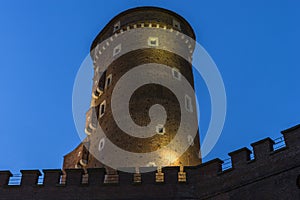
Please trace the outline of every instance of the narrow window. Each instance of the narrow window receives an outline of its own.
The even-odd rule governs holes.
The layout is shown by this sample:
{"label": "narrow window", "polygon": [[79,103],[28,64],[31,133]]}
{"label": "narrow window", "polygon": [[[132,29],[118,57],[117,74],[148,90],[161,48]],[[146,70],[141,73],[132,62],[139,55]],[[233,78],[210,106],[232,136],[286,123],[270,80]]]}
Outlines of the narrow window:
{"label": "narrow window", "polygon": [[163,125],[162,124],[158,124],[156,127],[156,132],[161,135],[163,135],[165,133],[165,129]]}
{"label": "narrow window", "polygon": [[105,85],[107,89],[111,84],[112,78],[112,74],[111,74],[107,76],[106,81],[106,85]]}
{"label": "narrow window", "polygon": [[191,97],[190,97],[187,95],[185,95],[185,107],[188,112],[193,112],[192,102]]}
{"label": "narrow window", "polygon": [[177,79],[177,80],[181,80],[181,74],[177,68],[172,68],[172,73],[173,77]]}
{"label": "narrow window", "polygon": [[158,46],[159,44],[159,42],[158,37],[149,37],[148,40],[148,45],[151,46]]}
{"label": "narrow window", "polygon": [[98,150],[101,151],[103,150],[105,143],[105,138],[102,138],[99,143]]}
{"label": "narrow window", "polygon": [[120,21],[118,21],[118,22],[114,24],[114,28],[113,32],[115,32],[120,29]]}
{"label": "narrow window", "polygon": [[87,164],[87,160],[82,159],[81,158],[79,162],[80,164],[80,165],[85,167]]}
{"label": "narrow window", "polygon": [[91,135],[93,131],[90,127],[91,126],[87,126],[85,129],[85,133],[88,135]]}
{"label": "narrow window", "polygon": [[102,117],[104,115],[105,111],[106,101],[103,101],[100,105],[100,117]]}
{"label": "narrow window", "polygon": [[101,75],[97,88],[97,90],[100,94],[100,96],[103,92],[105,85],[106,73],[106,69]]}
{"label": "narrow window", "polygon": [[173,27],[177,29],[181,30],[180,24],[177,20],[173,19]]}
{"label": "narrow window", "polygon": [[121,44],[120,44],[116,46],[113,51],[113,56],[114,56],[118,55],[121,51]]}

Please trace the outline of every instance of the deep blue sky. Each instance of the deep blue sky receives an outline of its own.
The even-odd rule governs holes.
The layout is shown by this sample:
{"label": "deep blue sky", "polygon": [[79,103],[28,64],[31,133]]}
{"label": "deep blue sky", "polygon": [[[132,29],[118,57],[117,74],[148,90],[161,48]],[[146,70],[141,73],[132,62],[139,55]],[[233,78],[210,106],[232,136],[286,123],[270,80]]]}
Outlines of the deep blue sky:
{"label": "deep blue sky", "polygon": [[[227,92],[228,110],[224,129],[217,145],[205,161],[216,157],[225,158],[228,152],[238,149],[265,137],[277,138],[281,136],[280,131],[300,123],[299,61],[300,31],[300,2],[272,0],[268,1],[257,0],[251,1],[231,1],[215,0],[205,1],[195,0],[191,1],[177,0],[163,1],[159,0],[85,1],[32,1],[16,1],[2,0],[0,4],[0,125],[1,151],[0,170],[9,169],[14,172],[25,169],[61,168],[63,156],[73,149],[80,141],[75,128],[72,115],[72,90],[76,74],[83,60],[89,51],[92,40],[111,18],[120,12],[133,7],[146,5],[159,6],[175,11],[187,19],[195,29],[198,42],[202,44],[215,61],[222,75]],[[207,125],[207,113],[203,113],[203,130]]]}

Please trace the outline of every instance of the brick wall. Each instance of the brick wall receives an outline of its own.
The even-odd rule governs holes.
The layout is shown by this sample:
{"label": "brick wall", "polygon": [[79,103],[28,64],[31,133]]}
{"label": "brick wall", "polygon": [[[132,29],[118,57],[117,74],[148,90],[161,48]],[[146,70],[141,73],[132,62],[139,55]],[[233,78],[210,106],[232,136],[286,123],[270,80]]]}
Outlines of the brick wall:
{"label": "brick wall", "polygon": [[222,200],[231,199],[266,199],[279,200],[286,199],[295,200],[300,198],[300,187],[299,183],[300,167],[300,125],[282,132],[287,146],[273,151],[273,140],[267,138],[251,144],[253,148],[254,159],[250,159],[251,150],[244,148],[229,153],[232,163],[232,168],[222,171],[222,161],[218,158],[197,166],[184,168],[186,175],[186,182],[178,182],[178,177],[179,167],[167,167],[162,169],[164,176],[164,182],[156,182],[156,172],[141,173],[141,183],[134,183],[134,174],[118,172],[119,179],[119,183],[115,184],[107,184],[103,183],[105,172],[104,168],[96,168],[88,169],[88,178],[82,178],[84,171],[81,169],[70,169],[66,170],[66,181],[64,184],[60,183],[61,170],[43,170],[44,176],[43,184],[37,184],[38,178],[41,174],[39,170],[21,170],[22,176],[20,185],[8,185],[9,179],[12,174],[8,171],[0,171],[0,199],[21,199],[25,200],[33,199],[46,200],[54,199],[58,200],[62,199],[67,200],[79,199],[84,200],[109,199],[113,200],[124,199],[166,199],[218,199]]}

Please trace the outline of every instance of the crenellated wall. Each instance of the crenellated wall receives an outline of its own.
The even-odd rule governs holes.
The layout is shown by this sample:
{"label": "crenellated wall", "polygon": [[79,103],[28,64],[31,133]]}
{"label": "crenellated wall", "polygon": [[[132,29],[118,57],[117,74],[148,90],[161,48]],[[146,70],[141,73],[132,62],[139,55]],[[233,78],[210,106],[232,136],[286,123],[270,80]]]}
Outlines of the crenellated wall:
{"label": "crenellated wall", "polygon": [[[178,167],[164,167],[160,173],[156,171],[147,173],[135,174],[125,173],[119,170],[118,175],[119,184],[104,184],[104,178],[105,172],[104,168],[92,168],[87,170],[87,176],[82,169],[66,169],[66,182],[61,182],[62,170],[43,170],[44,178],[42,184],[38,184],[38,179],[41,174],[40,170],[21,170],[22,176],[20,185],[9,185],[9,180],[12,175],[10,171],[0,171],[0,199],[36,199],[43,200],[54,199],[58,200],[79,199],[87,200],[104,199],[213,199],[289,199],[293,200],[300,199],[300,125],[299,125],[282,132],[286,146],[276,150],[273,149],[274,141],[268,138],[259,141],[251,144],[253,148],[254,159],[250,158],[251,150],[244,148],[229,153],[232,163],[232,168],[222,171],[222,165],[223,161],[219,159],[215,159],[197,166],[181,169]],[[139,172],[144,172],[142,167]]]}

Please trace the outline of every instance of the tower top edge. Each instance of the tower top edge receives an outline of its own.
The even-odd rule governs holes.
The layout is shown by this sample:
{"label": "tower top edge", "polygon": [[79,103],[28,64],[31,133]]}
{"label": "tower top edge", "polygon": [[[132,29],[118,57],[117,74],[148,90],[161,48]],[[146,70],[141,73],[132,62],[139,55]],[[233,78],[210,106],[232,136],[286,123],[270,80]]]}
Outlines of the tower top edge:
{"label": "tower top edge", "polygon": [[183,17],[175,12],[164,8],[152,6],[144,6],[140,7],[136,7],[128,9],[118,14],[109,21],[105,26],[97,35],[93,41],[91,45],[90,50],[91,51],[96,47],[99,40],[104,39],[104,40],[107,38],[103,38],[106,33],[110,30],[111,26],[123,17],[124,17],[129,14],[133,13],[142,12],[159,12],[173,16],[185,24],[188,28],[191,34],[190,37],[194,39],[196,38],[195,33],[192,27],[188,21]]}

